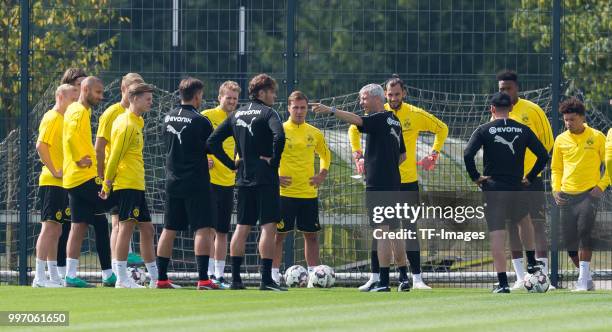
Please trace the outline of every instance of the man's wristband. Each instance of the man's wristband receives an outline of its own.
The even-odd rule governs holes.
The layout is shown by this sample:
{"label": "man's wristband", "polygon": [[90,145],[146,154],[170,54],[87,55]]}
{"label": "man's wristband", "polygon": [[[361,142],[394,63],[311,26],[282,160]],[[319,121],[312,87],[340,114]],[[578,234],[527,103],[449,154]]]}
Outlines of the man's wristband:
{"label": "man's wristband", "polygon": [[334,106],[333,105],[330,109],[331,114],[334,115],[335,115],[336,111],[336,107]]}

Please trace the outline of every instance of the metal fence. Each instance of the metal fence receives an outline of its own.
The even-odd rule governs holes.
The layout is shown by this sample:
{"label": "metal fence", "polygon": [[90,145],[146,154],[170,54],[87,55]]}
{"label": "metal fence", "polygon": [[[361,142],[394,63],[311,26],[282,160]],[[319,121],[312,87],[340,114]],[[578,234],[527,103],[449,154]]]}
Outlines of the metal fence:
{"label": "metal fence", "polygon": [[[174,101],[178,80],[188,74],[205,81],[207,105],[214,105],[218,84],[229,79],[240,82],[246,100],[247,79],[263,71],[276,78],[280,86],[278,110],[283,114],[286,95],[297,88],[312,98],[355,109],[355,93],[364,83],[384,81],[392,73],[398,73],[411,87],[408,101],[426,109],[448,122],[452,134],[444,149],[450,150],[437,175],[421,174],[421,181],[429,181],[431,188],[447,188],[465,180],[463,170],[452,161],[451,154],[461,152],[465,137],[483,119],[486,95],[497,90],[496,71],[506,68],[518,71],[521,89],[545,109],[557,134],[563,130],[556,109],[563,94],[580,95],[591,109],[589,123],[603,131],[610,127],[612,35],[608,27],[610,3],[600,0],[584,4],[558,0],[546,2],[510,0],[480,1],[319,0],[311,1],[255,0],[154,0],[48,1],[3,1],[0,24],[1,79],[0,84],[0,175],[3,188],[0,193],[0,283],[26,283],[38,230],[36,219],[36,171],[40,166],[33,146],[40,116],[52,102],[48,90],[67,67],[78,66],[104,79],[107,84],[106,106],[120,98],[115,82],[127,72],[137,72],[158,87],[159,111],[164,112]],[[323,262],[358,279],[367,269],[368,242],[362,230],[351,226],[350,208],[339,212],[331,208],[353,204],[350,198],[322,204],[322,214],[332,220],[320,234]],[[322,190],[322,199],[336,195],[339,187],[347,197],[362,189],[349,181],[352,170],[343,126],[316,118],[308,118],[324,128],[335,154],[335,175]],[[192,246],[187,239],[181,243],[181,263],[173,266],[178,273],[193,270]],[[571,280],[573,268],[565,256],[552,253],[552,267],[564,280]],[[603,279],[612,267],[612,252],[598,252],[593,259]],[[97,271],[94,240],[86,242],[83,270]],[[466,259],[462,250],[442,255],[424,248],[422,255],[433,266],[448,256]],[[468,278],[447,279],[431,273],[430,278],[448,284],[467,286]],[[294,239],[295,255],[286,255],[287,261],[301,262],[303,255],[299,239]],[[489,262],[459,271],[492,273]],[[164,174],[147,175],[148,187],[153,181]],[[550,205],[553,230],[556,223],[554,205]],[[419,141],[419,147],[428,146],[428,136]],[[257,261],[255,254],[247,262],[253,266]],[[485,250],[481,250],[479,259],[489,257]],[[256,245],[246,249],[254,254]],[[611,208],[604,203],[603,213]]]}

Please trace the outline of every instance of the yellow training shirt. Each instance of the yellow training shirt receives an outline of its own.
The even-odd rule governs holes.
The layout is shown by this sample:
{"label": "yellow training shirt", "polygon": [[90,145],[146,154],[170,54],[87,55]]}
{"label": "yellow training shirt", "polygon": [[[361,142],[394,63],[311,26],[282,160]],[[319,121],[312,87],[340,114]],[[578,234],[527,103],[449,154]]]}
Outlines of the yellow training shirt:
{"label": "yellow training shirt", "polygon": [[121,114],[125,113],[126,109],[119,102],[108,107],[103,113],[100,117],[96,137],[104,138],[107,143],[105,147],[105,165],[108,161],[110,151],[111,133],[113,124],[117,117]]}
{"label": "yellow training shirt", "polygon": [[[212,159],[214,163],[213,167],[210,170],[211,183],[221,186],[233,186],[235,183],[235,173],[227,167],[213,155],[209,153],[208,158]],[[228,118],[228,114],[219,106],[215,108],[206,110],[201,113],[201,114],[209,119],[215,129],[224,121]],[[234,138],[230,136],[223,143],[223,149],[228,156],[235,156],[235,142]]]}
{"label": "yellow training shirt", "polygon": [[[61,170],[63,166],[62,136],[64,116],[55,110],[49,110],[44,115],[39,126],[39,135],[37,141],[48,145],[51,162],[56,170]],[[47,167],[43,164],[41,173],[39,177],[39,186],[57,186],[62,187],[63,183],[61,178],[55,178]]]}
{"label": "yellow training shirt", "polygon": [[[544,146],[549,153],[554,145],[554,137],[550,123],[542,109],[536,104],[527,100],[519,98],[518,102],[513,107],[509,117],[514,120],[529,127]],[[526,150],[524,161],[524,176],[527,176],[535,164],[537,157],[528,149]]]}
{"label": "yellow training shirt", "polygon": [[[90,119],[92,111],[78,102],[73,102],[67,109],[64,115],[63,134],[63,187],[67,189],[74,188],[97,176],[95,152],[92,140],[91,124]],[[82,168],[78,167],[76,163],[86,156],[90,156],[92,163],[91,167]]]}
{"label": "yellow training shirt", "polygon": [[[406,160],[400,165],[401,183],[410,183],[418,180],[416,160],[416,151],[417,139],[420,132],[430,132],[435,134],[433,150],[441,152],[448,133],[448,128],[446,124],[431,114],[418,107],[402,102],[400,109],[396,111],[391,108],[388,103],[384,105],[385,110],[393,112],[398,118],[402,125],[403,137],[406,148]],[[356,126],[350,125],[348,134],[351,147],[353,152],[361,149],[360,134]]]}
{"label": "yellow training shirt", "polygon": [[605,191],[611,180],[605,174],[601,175],[600,169],[605,157],[605,136],[600,131],[590,128],[585,123],[585,129],[583,133],[577,135],[573,134],[568,130],[559,135],[554,142],[552,161],[551,167],[552,173],[552,189],[556,192],[561,191],[567,193],[579,193],[587,191],[596,186]]}
{"label": "yellow training shirt", "polygon": [[287,187],[280,187],[280,195],[285,197],[298,198],[316,198],[318,194],[317,188],[309,184],[310,178],[315,175],[315,153],[319,155],[320,161],[320,170],[324,169],[329,170],[331,162],[331,153],[326,143],[323,133],[315,127],[306,123],[298,125],[289,120],[283,123],[285,133],[285,147],[281,157],[279,172],[279,176],[287,176],[291,177],[291,185]]}
{"label": "yellow training shirt", "polygon": [[610,180],[612,181],[612,129],[611,127],[608,131],[606,142],[605,160],[606,166],[606,170]]}
{"label": "yellow training shirt", "polygon": [[[145,191],[145,173],[143,157],[143,152],[144,142],[142,130],[144,126],[144,119],[129,111],[119,115],[113,123],[110,142],[111,147],[104,178],[113,181],[113,190],[130,189]],[[109,191],[105,180],[104,186],[105,192]]]}

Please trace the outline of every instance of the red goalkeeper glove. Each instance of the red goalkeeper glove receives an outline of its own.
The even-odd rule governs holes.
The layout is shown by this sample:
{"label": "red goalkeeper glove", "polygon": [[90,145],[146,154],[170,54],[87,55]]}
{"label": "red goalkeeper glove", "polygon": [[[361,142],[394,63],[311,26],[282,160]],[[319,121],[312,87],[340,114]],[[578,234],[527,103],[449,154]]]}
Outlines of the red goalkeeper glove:
{"label": "red goalkeeper glove", "polygon": [[418,162],[417,161],[417,165],[421,166],[424,170],[429,171],[433,170],[435,167],[437,159],[439,154],[436,152],[432,152],[431,154],[425,157]]}
{"label": "red goalkeeper glove", "polygon": [[363,175],[365,171],[363,154],[362,153],[361,151],[356,151],[354,152],[353,153],[353,158],[355,163],[356,169],[357,174]]}

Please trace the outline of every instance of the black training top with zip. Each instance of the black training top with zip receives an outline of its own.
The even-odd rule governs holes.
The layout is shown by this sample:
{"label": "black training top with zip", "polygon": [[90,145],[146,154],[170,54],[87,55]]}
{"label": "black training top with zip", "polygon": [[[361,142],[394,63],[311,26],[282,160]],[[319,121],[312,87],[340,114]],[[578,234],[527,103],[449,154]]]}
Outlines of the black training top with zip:
{"label": "black training top with zip", "polygon": [[[281,120],[277,112],[258,100],[253,100],[229,115],[227,119],[219,125],[208,140],[209,150],[225,165],[231,169],[236,169],[234,162],[223,150],[222,143],[227,137],[233,136],[236,143],[236,151],[240,160],[237,172],[236,186],[279,185],[278,169],[285,142],[285,135]],[[260,158],[261,156],[271,158],[270,163]]]}
{"label": "black training top with zip", "polygon": [[548,152],[529,127],[511,119],[498,119],[479,126],[473,133],[464,151],[464,160],[466,169],[471,179],[476,180],[481,176],[476,167],[474,156],[483,147],[483,159],[484,169],[483,174],[510,184],[518,184],[523,179],[525,150],[529,148],[538,158],[531,172],[526,177],[532,182],[545,166],[548,159]]}
{"label": "black training top with zip", "polygon": [[210,179],[206,154],[207,150],[207,140],[213,131],[213,127],[209,120],[203,116],[191,105],[181,105],[167,114],[164,119],[163,128],[167,150],[166,169],[166,193],[174,197],[188,197],[200,194],[208,195]]}
{"label": "black training top with zip", "polygon": [[401,179],[399,168],[399,159],[401,154],[406,152],[402,132],[401,124],[396,116],[391,111],[383,111],[361,117],[363,121],[362,126],[358,126],[359,131],[367,134],[366,140],[365,159],[366,183],[366,188],[377,188],[390,191],[399,190]]}

